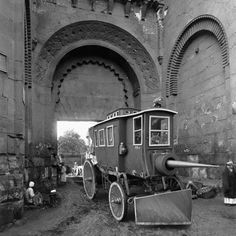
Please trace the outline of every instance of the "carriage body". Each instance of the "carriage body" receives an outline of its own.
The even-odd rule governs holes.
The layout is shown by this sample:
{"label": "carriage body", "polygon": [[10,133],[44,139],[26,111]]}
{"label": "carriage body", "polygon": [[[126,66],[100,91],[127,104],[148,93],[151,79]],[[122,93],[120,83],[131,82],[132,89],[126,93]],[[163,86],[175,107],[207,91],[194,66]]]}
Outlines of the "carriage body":
{"label": "carriage body", "polygon": [[[99,166],[113,171],[117,170],[124,173],[142,178],[146,178],[152,176],[156,176],[161,174],[155,167],[155,163],[158,158],[169,153],[173,153],[173,117],[176,112],[167,109],[159,108],[155,108],[138,112],[135,110],[129,109],[120,109],[108,115],[109,118],[97,124],[91,128],[90,132],[95,148],[94,152]],[[117,115],[117,111],[121,113],[121,115]]]}

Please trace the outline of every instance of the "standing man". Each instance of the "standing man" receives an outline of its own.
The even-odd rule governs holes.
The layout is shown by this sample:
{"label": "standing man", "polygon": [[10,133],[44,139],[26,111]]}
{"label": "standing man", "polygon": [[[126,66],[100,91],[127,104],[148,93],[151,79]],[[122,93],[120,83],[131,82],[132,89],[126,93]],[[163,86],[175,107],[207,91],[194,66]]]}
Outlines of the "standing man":
{"label": "standing man", "polygon": [[223,177],[222,175],[223,183],[224,203],[224,204],[229,206],[236,205],[236,171],[232,160],[229,160],[226,164],[226,166],[223,172]]}
{"label": "standing man", "polygon": [[66,183],[66,168],[64,164],[64,162],[62,162],[61,165],[61,184],[65,185]]}

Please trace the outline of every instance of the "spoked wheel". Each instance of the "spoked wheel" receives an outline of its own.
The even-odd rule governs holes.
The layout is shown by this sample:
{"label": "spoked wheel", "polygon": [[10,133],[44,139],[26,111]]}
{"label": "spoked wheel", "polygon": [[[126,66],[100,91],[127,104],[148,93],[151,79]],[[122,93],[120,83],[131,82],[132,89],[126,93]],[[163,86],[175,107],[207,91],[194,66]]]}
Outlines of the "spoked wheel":
{"label": "spoked wheel", "polygon": [[86,194],[89,199],[93,199],[95,197],[96,193],[96,180],[95,169],[91,161],[90,160],[86,160],[84,163],[83,170],[83,183],[84,189]]}
{"label": "spoked wheel", "polygon": [[183,189],[183,185],[178,177],[174,176],[167,176],[165,181],[166,183],[167,190],[174,191],[180,190]]}
{"label": "spoked wheel", "polygon": [[110,185],[109,192],[109,204],[111,212],[113,216],[117,221],[121,221],[126,217],[128,208],[127,203],[127,197],[121,184],[117,183],[118,182],[114,182]]}

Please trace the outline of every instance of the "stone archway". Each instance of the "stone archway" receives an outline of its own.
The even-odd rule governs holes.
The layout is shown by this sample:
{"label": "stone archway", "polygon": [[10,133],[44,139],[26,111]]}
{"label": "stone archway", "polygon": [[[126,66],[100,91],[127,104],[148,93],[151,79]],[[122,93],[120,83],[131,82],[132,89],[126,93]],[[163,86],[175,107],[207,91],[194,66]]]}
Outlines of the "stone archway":
{"label": "stone archway", "polygon": [[[56,32],[49,38],[40,51],[34,66],[33,95],[33,138],[34,142],[39,142],[36,140],[43,140],[43,142],[54,142],[56,138],[55,131],[55,120],[57,119],[55,111],[61,103],[61,89],[66,83],[61,81],[69,78],[71,74],[88,64],[99,67],[107,71],[120,86],[121,95],[120,96],[120,101],[116,104],[120,104],[124,107],[131,106],[138,108],[142,108],[144,102],[148,103],[147,98],[150,94],[155,94],[161,91],[160,85],[160,81],[157,69],[152,57],[142,43],[138,41],[135,37],[128,32],[114,25],[108,23],[97,21],[84,21],[71,24],[63,28]],[[83,57],[79,58],[63,67],[66,70],[57,77],[58,68],[61,64],[60,63],[65,62],[69,55],[76,51],[80,54],[83,50]],[[109,56],[109,59],[102,53],[95,55],[91,54],[87,57],[85,48],[96,48],[97,53],[99,48],[105,50]],[[98,119],[101,119],[102,113],[100,111]],[[129,92],[126,92],[128,83]],[[144,94],[144,99],[141,98]]]}

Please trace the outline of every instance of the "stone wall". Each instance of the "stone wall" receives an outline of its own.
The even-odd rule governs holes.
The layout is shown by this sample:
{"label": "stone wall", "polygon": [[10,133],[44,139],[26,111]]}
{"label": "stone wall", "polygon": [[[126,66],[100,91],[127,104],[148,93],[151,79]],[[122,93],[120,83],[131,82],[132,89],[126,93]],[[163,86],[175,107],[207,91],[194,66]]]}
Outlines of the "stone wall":
{"label": "stone wall", "polygon": [[14,1],[1,1],[0,4],[0,85],[0,93],[0,227],[10,222],[15,218],[20,218],[23,212],[23,178],[24,156],[24,102],[23,87],[24,83],[23,79],[24,57],[24,34],[23,30],[24,14],[24,0],[16,0]]}
{"label": "stone wall", "polygon": [[[235,69],[236,67],[234,58],[235,44],[235,15],[236,3],[232,1],[196,1],[192,0],[188,1],[182,0],[177,3],[166,0],[168,7],[164,21],[164,46],[165,50],[163,62],[163,87],[167,93],[166,78],[171,79],[176,78],[178,86],[174,90],[174,95],[167,96],[166,101],[168,107],[176,110],[180,113],[176,117],[176,147],[180,156],[184,156],[193,154],[198,156],[200,162],[215,163],[223,165],[230,157],[235,161],[236,147],[235,124],[236,120],[232,109],[232,105],[235,101]],[[207,177],[211,178],[220,177],[220,170],[217,174],[214,170],[208,169]],[[170,63],[176,57],[177,62]],[[174,53],[176,45],[179,48]],[[213,32],[217,28],[217,33]],[[221,39],[217,36],[221,34]],[[189,32],[187,27],[189,23]],[[174,64],[171,69],[171,64]]]}

